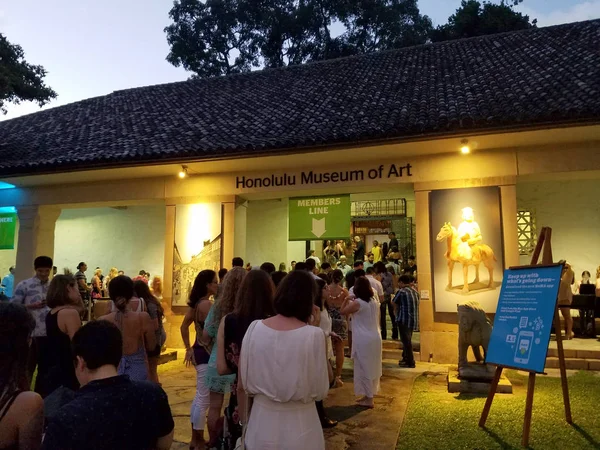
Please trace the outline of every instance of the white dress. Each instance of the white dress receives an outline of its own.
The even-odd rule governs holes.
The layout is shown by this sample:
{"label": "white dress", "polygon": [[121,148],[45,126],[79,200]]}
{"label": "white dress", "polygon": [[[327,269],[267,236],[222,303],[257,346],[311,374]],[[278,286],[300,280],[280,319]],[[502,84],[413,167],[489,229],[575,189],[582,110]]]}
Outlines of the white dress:
{"label": "white dress", "polygon": [[379,325],[380,303],[373,297],[369,303],[361,299],[355,299],[354,301],[360,304],[360,308],[357,312],[353,313],[353,333],[352,358],[354,361],[354,391],[356,396],[365,396],[371,398],[379,392],[380,383],[380,379],[382,375],[382,343]]}
{"label": "white dress", "polygon": [[308,325],[294,330],[278,331],[270,328],[261,321],[254,321],[250,326],[244,338],[240,358],[239,373],[242,378],[246,392],[254,396],[245,439],[246,450],[325,450],[323,431],[314,402],[326,397],[329,387],[328,372],[326,364],[326,349],[324,333],[320,328]]}
{"label": "white dress", "polygon": [[334,355],[332,345],[331,333],[332,331],[332,321],[328,311],[325,307],[321,312],[320,319],[320,327],[325,334],[326,338],[326,344],[327,346],[326,351],[327,359],[333,359]]}

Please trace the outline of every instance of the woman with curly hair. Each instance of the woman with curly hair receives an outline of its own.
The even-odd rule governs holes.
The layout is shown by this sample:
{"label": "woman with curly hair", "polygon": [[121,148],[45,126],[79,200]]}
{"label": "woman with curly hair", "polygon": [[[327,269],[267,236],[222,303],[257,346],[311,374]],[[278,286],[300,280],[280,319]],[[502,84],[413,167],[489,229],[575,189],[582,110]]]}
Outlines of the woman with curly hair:
{"label": "woman with curly hair", "polygon": [[234,310],[236,297],[247,271],[239,267],[235,267],[224,276],[219,294],[206,319],[203,337],[203,342],[212,341],[212,348],[205,379],[206,384],[210,391],[210,404],[207,421],[210,439],[209,448],[214,445],[220,433],[218,425],[225,394],[231,392],[231,387],[235,380],[235,374],[225,375],[218,375],[217,366],[218,344],[216,340],[219,326],[221,319]]}
{"label": "woman with curly hair", "polygon": [[242,430],[239,424],[239,417],[237,395],[237,382],[239,358],[243,339],[250,324],[255,320],[261,320],[275,315],[273,303],[275,287],[271,278],[265,271],[258,270],[247,273],[238,292],[234,311],[222,318],[219,328],[217,341],[218,353],[217,365],[218,373],[222,375],[229,374],[235,374],[235,381],[232,387],[229,404],[225,411],[225,419],[228,425],[229,432],[224,438],[224,448],[234,450],[236,441],[241,435]]}

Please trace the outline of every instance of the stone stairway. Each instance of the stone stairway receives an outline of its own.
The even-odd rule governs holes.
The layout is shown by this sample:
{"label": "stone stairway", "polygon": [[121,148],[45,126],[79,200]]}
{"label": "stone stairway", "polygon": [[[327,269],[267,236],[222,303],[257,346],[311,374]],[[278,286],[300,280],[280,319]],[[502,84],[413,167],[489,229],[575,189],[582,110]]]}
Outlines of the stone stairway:
{"label": "stone stairway", "polygon": [[[600,371],[600,346],[596,340],[595,345],[598,349],[592,349],[588,348],[584,349],[574,348],[564,348],[565,358],[565,364],[567,369],[572,370],[585,370]],[[545,368],[559,368],[558,349],[550,347],[548,351]],[[565,347],[570,344],[570,342],[566,342]],[[586,347],[590,347],[592,345],[586,345]]]}

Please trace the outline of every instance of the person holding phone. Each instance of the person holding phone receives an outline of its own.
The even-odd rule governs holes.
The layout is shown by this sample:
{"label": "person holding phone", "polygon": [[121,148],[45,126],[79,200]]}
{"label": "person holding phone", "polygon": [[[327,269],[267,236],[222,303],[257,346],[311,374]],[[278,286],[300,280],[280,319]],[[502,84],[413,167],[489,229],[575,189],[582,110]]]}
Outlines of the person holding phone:
{"label": "person holding phone", "polygon": [[35,259],[34,264],[35,275],[31,278],[25,280],[19,283],[16,288],[11,302],[24,305],[33,317],[36,323],[35,328],[32,333],[32,340],[28,357],[27,368],[27,375],[30,381],[32,378],[39,360],[40,354],[44,352],[47,339],[46,326],[46,319],[49,309],[46,304],[46,296],[48,291],[50,274],[53,267],[53,263],[52,258],[45,256],[40,256]]}

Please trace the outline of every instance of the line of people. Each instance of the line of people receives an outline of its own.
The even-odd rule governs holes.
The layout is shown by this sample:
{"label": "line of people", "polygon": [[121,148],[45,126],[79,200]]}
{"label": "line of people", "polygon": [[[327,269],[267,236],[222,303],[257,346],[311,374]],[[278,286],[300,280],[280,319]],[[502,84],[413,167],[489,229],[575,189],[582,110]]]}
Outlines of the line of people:
{"label": "line of people", "polygon": [[[373,409],[382,373],[381,305],[379,299],[392,302],[392,290],[386,294],[380,281],[382,273],[391,275],[382,263],[365,271],[359,265],[345,277],[340,269],[327,273],[317,273],[316,262],[310,259],[296,264],[292,272],[275,271],[274,264],[264,262],[259,270],[247,270],[241,258],[235,258],[230,271],[217,273],[209,270],[201,271],[195,279],[181,331],[186,350],[185,364],[195,367],[197,378],[196,394],[190,411],[191,431],[190,449],[215,448],[233,450],[240,439],[244,439],[247,449],[273,448],[314,449],[324,448],[323,428],[333,427],[338,423],[328,418],[323,403],[329,389],[343,385],[344,341],[349,338],[347,317],[352,317],[352,331],[351,356],[354,362],[354,389],[358,405]],[[418,327],[418,297],[409,275],[402,275],[400,289],[393,299],[398,305],[396,316],[401,319],[400,335],[409,341],[413,330]],[[411,345],[407,344],[401,365],[415,367]],[[231,395],[221,417],[223,403],[227,392]],[[195,337],[190,339],[190,328],[194,325]],[[205,419],[209,434],[204,437]],[[345,281],[350,290],[342,286]],[[334,352],[336,361],[332,364]]]}
{"label": "line of people", "polygon": [[[34,260],[35,276],[18,284],[10,302],[0,302],[1,341],[0,356],[0,448],[40,448],[42,427],[46,418],[43,448],[52,449],[116,448],[139,449],[152,448],[156,440],[157,448],[170,448],[172,423],[165,392],[158,385],[157,367],[161,343],[166,338],[162,322],[163,311],[160,302],[151,294],[147,283],[121,275],[112,279],[109,285],[115,311],[83,326],[81,318],[86,310],[76,278],[71,275],[55,275],[50,281],[52,258],[41,256]],[[134,403],[128,408],[133,411],[151,409],[133,420],[133,432],[122,429],[128,426],[115,420],[119,417],[109,412],[128,399]],[[153,398],[165,397],[156,431],[171,427],[166,433],[158,435],[145,431],[145,419],[158,421]],[[108,417],[106,425],[114,424],[114,430],[103,432],[96,422],[101,411]],[[142,406],[135,396],[121,390],[148,391],[148,403]],[[146,380],[153,381],[154,390],[134,384]],[[85,348],[77,354],[77,337],[81,334]],[[143,302],[148,311],[136,311]],[[110,335],[107,341],[93,333]],[[33,381],[35,393],[27,392]],[[115,396],[123,396],[112,402],[106,400]],[[82,425],[76,430],[71,430],[74,424]],[[41,405],[44,398],[45,418]],[[93,419],[87,412],[94,409]],[[31,427],[22,433],[21,427]],[[2,444],[12,440],[12,445]],[[124,414],[129,410],[122,406]],[[7,434],[1,432],[4,427]]]}
{"label": "line of people", "polygon": [[[324,448],[323,430],[338,423],[328,418],[323,403],[329,389],[342,385],[343,341],[350,338],[345,317],[352,317],[351,356],[354,362],[354,388],[358,405],[372,409],[382,373],[382,343],[380,331],[380,298],[386,299],[381,275],[388,272],[382,264],[365,271],[358,266],[344,278],[341,270],[318,274],[314,260],[298,263],[294,271],[281,277],[270,262],[262,265],[262,270],[245,271],[242,260],[235,257],[231,271],[216,273],[207,269],[196,276],[181,331],[186,348],[185,363],[196,368],[197,390],[190,413],[191,431],[190,449],[220,448],[234,449],[242,438],[248,449],[279,448]],[[81,315],[84,309],[77,280],[69,275],[57,275],[50,281],[53,260],[41,256],[35,260],[35,277],[18,284],[16,301],[0,303],[0,433],[0,448],[105,449],[169,448],[174,426],[167,399],[149,367],[149,352],[159,351],[158,321],[139,308],[142,301],[162,314],[158,300],[152,298],[146,283],[120,275],[111,280],[109,290],[116,310],[82,327]],[[26,390],[37,365],[36,394]],[[227,393],[230,398],[222,417],[221,410]],[[193,323],[196,335],[191,341],[189,330]],[[207,444],[204,435],[205,420],[209,431]],[[42,426],[46,428],[43,445],[41,439]],[[46,403],[46,415],[42,410],[42,396]],[[411,367],[412,351],[405,364]],[[336,362],[330,361],[335,348]],[[138,384],[149,379],[156,383]]]}

